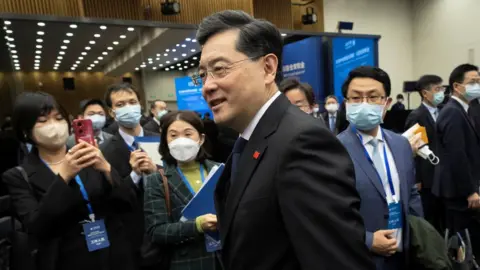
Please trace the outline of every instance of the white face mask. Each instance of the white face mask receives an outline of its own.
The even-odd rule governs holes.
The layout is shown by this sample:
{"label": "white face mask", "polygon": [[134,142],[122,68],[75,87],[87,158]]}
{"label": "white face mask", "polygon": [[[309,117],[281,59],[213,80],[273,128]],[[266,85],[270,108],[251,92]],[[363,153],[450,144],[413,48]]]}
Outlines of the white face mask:
{"label": "white face mask", "polygon": [[318,113],[319,112],[319,108],[318,107],[314,107],[313,110],[314,113]]}
{"label": "white face mask", "polygon": [[334,113],[338,111],[338,106],[339,108],[338,104],[334,103],[330,103],[332,104],[327,104],[325,107],[327,111],[328,112],[333,114]]}
{"label": "white face mask", "polygon": [[67,121],[60,121],[62,122],[57,122],[46,124],[33,130],[33,136],[35,140],[38,145],[50,148],[58,148],[66,145],[69,134]]}
{"label": "white face mask", "polygon": [[191,139],[183,137],[181,137],[174,140],[168,144],[171,156],[180,162],[188,162],[194,160],[197,156],[198,153],[200,149],[200,145],[199,142],[197,142]]}

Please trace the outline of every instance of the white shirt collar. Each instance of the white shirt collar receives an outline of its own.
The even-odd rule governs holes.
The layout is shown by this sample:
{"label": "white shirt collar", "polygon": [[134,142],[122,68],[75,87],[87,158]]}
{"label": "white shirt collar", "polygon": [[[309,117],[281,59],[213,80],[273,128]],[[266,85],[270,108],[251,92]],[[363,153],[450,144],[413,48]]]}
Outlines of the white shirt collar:
{"label": "white shirt collar", "polygon": [[332,114],[329,112],[327,112],[329,117],[333,116],[336,117],[337,116],[337,112],[335,112]]}
{"label": "white shirt collar", "polygon": [[371,141],[375,138],[380,142],[383,142],[383,133],[380,127],[379,129],[376,136],[374,137],[370,135],[364,133],[360,131],[356,131],[361,135],[362,143],[365,146]]}
{"label": "white shirt collar", "polygon": [[156,117],[151,118],[159,125],[160,125],[159,119],[158,121]]}
{"label": "white shirt collar", "polygon": [[459,102],[467,113],[468,113],[468,109],[469,107],[468,103],[465,103],[464,101],[457,97],[452,95],[451,98],[452,98]]}
{"label": "white shirt collar", "polygon": [[[120,128],[119,127],[119,132],[120,136],[121,136],[128,146],[132,146],[135,140],[135,137],[130,135],[126,133]],[[142,127],[140,133],[138,137],[142,137],[144,136],[144,132]]]}
{"label": "white shirt collar", "polygon": [[429,112],[433,114],[435,112],[439,109],[435,107],[433,107],[429,105],[425,102],[422,102],[423,105],[427,108]]}
{"label": "white shirt collar", "polygon": [[256,114],[247,127],[241,135],[241,137],[247,140],[249,140],[258,123],[267,110],[276,99],[281,94],[278,90],[260,109]]}

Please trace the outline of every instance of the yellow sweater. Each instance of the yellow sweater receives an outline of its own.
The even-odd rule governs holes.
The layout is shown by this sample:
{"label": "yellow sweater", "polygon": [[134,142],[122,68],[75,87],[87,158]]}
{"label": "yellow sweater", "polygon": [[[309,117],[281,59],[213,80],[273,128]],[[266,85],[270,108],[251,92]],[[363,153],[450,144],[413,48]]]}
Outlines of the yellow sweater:
{"label": "yellow sweater", "polygon": [[[200,174],[200,163],[196,162],[195,163],[183,164],[179,164],[178,166],[195,193],[201,188],[202,184],[202,178]],[[204,166],[203,168],[204,178],[205,180],[208,174]]]}

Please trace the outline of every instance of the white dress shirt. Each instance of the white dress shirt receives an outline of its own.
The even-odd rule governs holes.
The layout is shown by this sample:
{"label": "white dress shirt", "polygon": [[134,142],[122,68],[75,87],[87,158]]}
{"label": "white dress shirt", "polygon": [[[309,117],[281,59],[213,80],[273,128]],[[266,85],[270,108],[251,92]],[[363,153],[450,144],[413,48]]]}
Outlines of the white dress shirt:
{"label": "white dress shirt", "polygon": [[435,122],[436,122],[438,115],[438,109],[437,107],[433,107],[424,102],[421,103],[427,108],[427,109],[431,115]]}
{"label": "white dress shirt", "polygon": [[153,121],[154,120],[159,126],[160,124],[159,120],[155,117],[152,117]]}
{"label": "white dress shirt", "polygon": [[[379,127],[378,133],[376,137],[378,141],[378,150],[382,159],[382,163],[384,167],[385,172],[387,171],[385,167],[385,157],[383,149],[385,148],[390,169],[392,180],[393,186],[394,184],[395,197],[393,197],[389,186],[388,179],[383,179],[382,182],[385,191],[387,203],[400,202],[400,181],[394,158],[388,146],[383,137],[383,133]],[[371,159],[373,156],[373,152],[374,148],[369,142],[374,139],[374,137],[363,133],[358,131],[362,138],[362,142]],[[401,251],[402,248],[402,229],[398,229],[396,235],[398,246]],[[401,221],[405,224],[405,218]],[[406,211],[409,209],[402,209],[402,211]]]}
{"label": "white dress shirt", "polygon": [[[133,147],[133,143],[135,142],[135,137],[130,135],[130,134],[125,133],[120,127],[119,129],[119,133],[125,142],[129,147]],[[139,175],[132,170],[132,171],[130,174],[131,177],[133,182],[136,184],[138,184],[143,176]],[[144,136],[144,132],[142,127],[140,133],[138,137],[142,137]]]}
{"label": "white dress shirt", "polygon": [[257,125],[267,110],[275,100],[279,97],[281,93],[278,90],[260,109],[256,114],[242,134],[240,136],[246,140],[248,141],[253,133]]}
{"label": "white dress shirt", "polygon": [[455,96],[451,96],[451,98],[452,98],[459,102],[467,113],[468,113],[469,104],[464,102],[464,101],[459,98]]}

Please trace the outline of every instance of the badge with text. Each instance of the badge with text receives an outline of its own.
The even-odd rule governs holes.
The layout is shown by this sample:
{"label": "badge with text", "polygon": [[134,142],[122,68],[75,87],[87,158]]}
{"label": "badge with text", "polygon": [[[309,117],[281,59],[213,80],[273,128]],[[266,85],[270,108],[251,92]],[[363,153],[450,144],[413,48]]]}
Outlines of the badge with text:
{"label": "badge with text", "polygon": [[98,221],[83,224],[84,232],[89,252],[95,251],[101,249],[109,247],[110,245],[105,227],[104,220],[96,220]]}
{"label": "badge with text", "polygon": [[207,252],[214,252],[220,250],[221,250],[221,243],[220,236],[218,231],[214,231],[216,232],[208,232],[204,234],[206,247]]}
{"label": "badge with text", "polygon": [[400,202],[396,202],[394,203],[390,203],[388,206],[389,210],[388,229],[401,229],[403,225],[402,220],[403,219],[402,214],[402,206]]}

